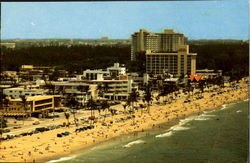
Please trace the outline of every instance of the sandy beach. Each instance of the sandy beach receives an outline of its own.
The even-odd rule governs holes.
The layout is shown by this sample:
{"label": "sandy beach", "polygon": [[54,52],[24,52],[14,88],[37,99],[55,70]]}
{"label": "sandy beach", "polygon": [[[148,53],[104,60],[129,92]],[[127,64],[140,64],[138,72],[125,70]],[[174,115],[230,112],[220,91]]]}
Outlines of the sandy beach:
{"label": "sandy beach", "polygon": [[[83,126],[87,126],[87,124],[83,124],[77,128],[72,124],[69,128],[65,127],[45,132],[17,138],[5,141],[2,142],[0,148],[0,162],[43,162],[49,160],[52,158],[69,155],[72,151],[76,151],[80,149],[88,147],[96,143],[105,141],[117,136],[121,135],[149,129],[155,126],[155,125],[170,121],[176,118],[183,118],[191,114],[198,113],[204,110],[214,109],[224,104],[244,100],[249,98],[249,90],[248,83],[240,80],[239,89],[231,90],[230,86],[220,90],[225,92],[211,97],[211,94],[215,94],[217,92],[205,92],[201,95],[205,97],[188,103],[184,103],[186,98],[177,99],[170,104],[162,105],[154,105],[150,107],[150,115],[145,108],[142,114],[141,110],[134,112],[135,118],[127,119],[128,114],[121,114],[105,118],[106,126],[102,126],[103,119],[99,119],[97,123],[94,123],[95,128],[93,129],[75,133],[75,129]],[[57,134],[66,131],[70,132],[69,136],[57,137]],[[194,99],[196,97],[191,95],[190,99]],[[126,119],[123,122],[120,118]],[[116,122],[117,118],[121,121]]]}

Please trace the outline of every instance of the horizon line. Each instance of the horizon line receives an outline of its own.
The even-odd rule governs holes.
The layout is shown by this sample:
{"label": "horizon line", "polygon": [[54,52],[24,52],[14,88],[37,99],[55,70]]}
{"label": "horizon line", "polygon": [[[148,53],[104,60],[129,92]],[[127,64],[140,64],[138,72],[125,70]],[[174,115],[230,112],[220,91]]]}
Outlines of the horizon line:
{"label": "horizon line", "polygon": [[[86,40],[103,40],[100,38],[70,38],[64,37],[66,38],[14,38],[0,39],[0,41],[7,40],[41,40],[56,39],[72,39],[75,40],[73,39],[77,40],[75,39]],[[187,39],[190,40],[237,40],[248,41],[249,39],[250,38],[246,39],[242,39],[228,38],[222,39],[218,38],[212,39],[201,38],[199,39]],[[131,38],[126,38],[128,39],[122,38],[108,38],[107,40],[103,39],[106,41],[109,40],[131,40]],[[105,35],[104,37],[106,37]]]}

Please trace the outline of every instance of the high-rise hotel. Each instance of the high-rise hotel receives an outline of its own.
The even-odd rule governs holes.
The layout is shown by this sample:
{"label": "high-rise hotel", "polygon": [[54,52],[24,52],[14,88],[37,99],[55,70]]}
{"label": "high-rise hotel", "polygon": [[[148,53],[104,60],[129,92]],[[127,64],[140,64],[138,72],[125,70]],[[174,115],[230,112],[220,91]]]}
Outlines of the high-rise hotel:
{"label": "high-rise hotel", "polygon": [[132,35],[131,54],[131,60],[135,62],[137,52],[146,51],[146,73],[159,74],[168,73],[180,76],[182,74],[195,74],[196,68],[196,53],[189,53],[189,47],[190,46],[186,45],[187,39],[182,33],[175,33],[174,30],[165,30],[164,33],[151,33],[146,30],[140,29],[140,32],[136,32]]}

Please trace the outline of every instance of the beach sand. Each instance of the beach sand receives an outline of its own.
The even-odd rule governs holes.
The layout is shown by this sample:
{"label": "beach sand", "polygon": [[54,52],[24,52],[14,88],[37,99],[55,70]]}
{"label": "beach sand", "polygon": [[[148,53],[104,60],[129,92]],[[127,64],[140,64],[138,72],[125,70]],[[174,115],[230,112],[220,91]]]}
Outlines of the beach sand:
{"label": "beach sand", "polygon": [[[98,120],[98,122],[94,124],[95,128],[90,130],[84,131],[76,134],[75,131],[76,127],[72,125],[73,126],[53,130],[28,136],[21,137],[5,141],[2,142],[0,146],[0,162],[43,162],[51,159],[51,158],[67,156],[74,151],[88,147],[97,143],[105,141],[117,136],[134,132],[150,129],[156,125],[159,124],[170,121],[176,118],[183,118],[191,114],[198,113],[204,110],[219,108],[218,106],[228,103],[244,100],[249,98],[249,88],[247,83],[241,81],[240,85],[242,88],[235,90],[226,91],[232,88],[226,88],[220,89],[227,92],[211,97],[209,96],[215,92],[206,92],[202,94],[205,98],[188,103],[184,103],[185,98],[179,99],[174,101],[170,104],[162,105],[155,105],[150,107],[150,115],[145,108],[142,114],[140,109],[134,113],[135,117],[124,121],[116,122],[116,119],[125,118],[130,114],[122,114],[109,117],[105,119],[107,126],[102,126],[103,119]],[[59,138],[56,135],[65,131],[68,131],[72,134]],[[87,125],[81,125],[86,127]],[[191,99],[195,97],[190,97]]]}

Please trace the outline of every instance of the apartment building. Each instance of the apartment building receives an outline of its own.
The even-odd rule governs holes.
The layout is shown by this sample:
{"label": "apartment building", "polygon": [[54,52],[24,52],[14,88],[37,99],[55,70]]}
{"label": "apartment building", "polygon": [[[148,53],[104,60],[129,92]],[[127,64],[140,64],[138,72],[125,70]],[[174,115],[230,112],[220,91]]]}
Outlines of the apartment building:
{"label": "apartment building", "polygon": [[[135,86],[133,84],[133,79],[128,79],[127,75],[126,77],[123,76],[118,79],[120,80],[94,80],[84,81],[88,84],[96,85],[100,87],[102,89],[98,90],[97,90],[99,95],[101,97],[103,97],[110,100],[125,100],[128,98],[129,94]],[[102,95],[99,94],[101,91],[102,93]]]}
{"label": "apartment building", "polygon": [[196,72],[196,58],[197,54],[195,53],[189,53],[189,49],[188,45],[179,45],[179,50],[176,52],[167,53],[161,52],[152,52],[151,50],[147,50],[146,53],[146,72],[149,74],[171,74],[176,76],[180,76],[182,74],[195,74]]}
{"label": "apartment building", "polygon": [[141,31],[135,33],[131,35],[132,39],[131,48],[131,59],[132,61],[136,60],[136,53],[148,50],[150,50],[153,52],[177,52],[179,48],[180,45],[185,45],[187,41],[187,38],[181,33],[175,33],[174,30],[170,29],[165,29],[163,33],[150,33],[149,31],[142,29],[139,30]]}

